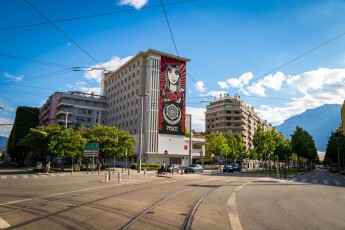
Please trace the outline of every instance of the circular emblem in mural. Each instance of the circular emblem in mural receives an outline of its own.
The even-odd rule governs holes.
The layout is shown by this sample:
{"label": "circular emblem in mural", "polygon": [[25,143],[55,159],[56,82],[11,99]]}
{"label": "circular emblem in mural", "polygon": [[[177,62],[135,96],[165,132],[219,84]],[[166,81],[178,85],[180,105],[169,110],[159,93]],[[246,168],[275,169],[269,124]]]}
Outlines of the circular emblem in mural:
{"label": "circular emblem in mural", "polygon": [[165,121],[171,125],[176,125],[181,119],[181,112],[180,108],[176,106],[173,104],[168,104],[170,105],[166,105],[163,110],[163,114]]}

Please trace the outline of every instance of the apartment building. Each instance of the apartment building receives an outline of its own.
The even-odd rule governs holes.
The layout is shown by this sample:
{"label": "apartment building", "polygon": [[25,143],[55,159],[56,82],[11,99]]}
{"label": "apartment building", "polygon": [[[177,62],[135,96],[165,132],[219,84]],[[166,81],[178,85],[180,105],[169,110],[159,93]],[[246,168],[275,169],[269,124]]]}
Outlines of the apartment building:
{"label": "apartment building", "polygon": [[341,124],[337,131],[343,133],[341,134],[345,135],[345,99],[341,108]]}
{"label": "apartment building", "polygon": [[115,71],[107,72],[103,73],[101,84],[101,91],[108,101],[108,114],[105,124],[111,126],[115,126],[128,132],[137,139],[136,152],[140,153],[140,144],[142,149],[142,154],[144,162],[158,162],[188,164],[188,162],[181,159],[188,156],[188,147],[185,143],[185,107],[186,103],[185,99],[186,83],[186,63],[191,60],[151,49],[150,49],[144,52],[140,52],[133,57]]}
{"label": "apartment building", "polygon": [[267,121],[262,121],[259,116],[255,113],[254,108],[246,105],[240,98],[240,96],[236,95],[232,97],[226,94],[220,95],[220,97],[210,102],[206,109],[205,118],[206,124],[206,134],[217,134],[222,133],[226,135],[231,133],[235,135],[241,135],[246,145],[247,149],[254,148],[252,143],[255,132],[258,126],[261,124],[265,131],[272,129],[271,125],[268,124]]}
{"label": "apartment building", "polygon": [[74,91],[68,92],[56,92],[52,94],[46,102],[40,109],[39,119],[40,125],[48,125],[52,123],[57,123],[74,127],[77,127],[82,125],[86,127],[91,126],[95,124],[104,124],[106,120],[107,116],[107,102],[106,97],[98,95]]}

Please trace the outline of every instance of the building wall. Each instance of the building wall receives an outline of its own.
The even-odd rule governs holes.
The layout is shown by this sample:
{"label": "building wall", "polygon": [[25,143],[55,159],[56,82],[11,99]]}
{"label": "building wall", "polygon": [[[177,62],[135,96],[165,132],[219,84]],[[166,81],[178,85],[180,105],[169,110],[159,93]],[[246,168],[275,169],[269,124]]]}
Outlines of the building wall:
{"label": "building wall", "polygon": [[106,121],[106,125],[115,126],[128,132],[137,139],[136,152],[139,152],[140,145],[141,123],[142,125],[142,153],[151,154],[150,161],[155,154],[162,154],[162,157],[166,157],[164,153],[165,147],[170,152],[178,152],[176,149],[180,147],[175,145],[169,146],[169,138],[179,145],[184,146],[183,135],[171,135],[171,138],[159,133],[159,126],[160,98],[161,94],[160,87],[161,57],[164,56],[186,62],[190,60],[183,58],[153,50],[149,50],[145,52],[140,52],[114,72],[108,72],[103,74],[102,81],[102,89],[103,95],[107,97],[109,106],[108,111],[108,117]]}
{"label": "building wall", "polygon": [[341,110],[341,119],[342,123],[341,124],[341,130],[344,136],[345,134],[345,100],[344,100]]}
{"label": "building wall", "polygon": [[264,130],[268,130],[272,128],[266,121],[262,121],[259,117],[255,112],[253,107],[248,106],[236,95],[232,97],[228,95],[222,95],[218,98],[213,101],[207,106],[207,110],[205,114],[206,118],[206,134],[216,134],[223,133],[225,136],[231,133],[235,135],[241,135],[246,145],[247,149],[254,147],[252,143],[255,132],[259,125],[263,126]]}
{"label": "building wall", "polygon": [[106,98],[101,96],[92,94],[77,92],[69,92],[65,93],[61,92],[55,92],[47,101],[44,105],[40,110],[40,125],[47,125],[53,123],[65,124],[67,115],[67,125],[71,125],[76,126],[82,125],[87,127],[98,123],[102,124],[106,118],[107,110],[107,103]]}

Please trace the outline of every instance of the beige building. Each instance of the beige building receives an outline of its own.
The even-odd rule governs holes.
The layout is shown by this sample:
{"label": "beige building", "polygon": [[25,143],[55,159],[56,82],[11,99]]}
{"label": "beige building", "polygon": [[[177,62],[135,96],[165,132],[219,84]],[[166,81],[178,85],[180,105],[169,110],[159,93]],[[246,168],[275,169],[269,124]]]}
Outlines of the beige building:
{"label": "beige building", "polygon": [[225,136],[231,133],[235,135],[241,135],[246,145],[247,149],[254,148],[252,143],[255,132],[259,125],[263,126],[264,130],[269,130],[273,128],[266,121],[262,121],[259,116],[255,113],[254,108],[246,105],[240,98],[240,96],[236,95],[232,97],[226,94],[224,94],[210,103],[207,107],[206,114],[205,112],[206,120],[206,134],[216,134],[223,133]]}
{"label": "beige building", "polygon": [[107,102],[105,97],[103,96],[93,94],[83,93],[75,91],[64,93],[66,92],[56,92],[50,96],[44,105],[40,108],[39,121],[40,125],[48,125],[52,123],[57,123],[75,127],[82,125],[86,127],[96,124],[104,124],[106,119],[107,109]]}

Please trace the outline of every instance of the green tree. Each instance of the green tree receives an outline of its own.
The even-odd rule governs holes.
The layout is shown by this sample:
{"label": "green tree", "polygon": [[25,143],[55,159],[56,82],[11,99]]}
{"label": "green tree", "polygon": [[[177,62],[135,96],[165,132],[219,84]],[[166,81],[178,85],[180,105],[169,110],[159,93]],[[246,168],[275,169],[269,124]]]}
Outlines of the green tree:
{"label": "green tree", "polygon": [[26,136],[31,128],[38,126],[39,122],[39,109],[30,107],[21,106],[17,108],[14,124],[9,137],[7,149],[8,153],[11,154],[11,161],[16,162],[19,166],[23,166],[26,159],[30,150],[24,146],[20,144],[21,140]]}
{"label": "green tree", "polygon": [[[341,164],[341,159],[344,159],[344,151],[343,151],[345,148],[345,138],[343,134],[339,132],[332,132],[330,137],[329,137],[325,155],[324,162],[327,164],[338,164],[338,162],[340,157],[340,165],[345,166]],[[338,152],[339,154],[339,159],[338,157]]]}
{"label": "green tree", "polygon": [[262,160],[264,159],[268,159],[269,156],[274,153],[274,152],[276,148],[276,140],[275,131],[264,131],[262,127],[260,126],[259,126],[254,135],[253,139],[253,143],[257,157]]}
{"label": "green tree", "polygon": [[229,158],[234,160],[239,158],[242,154],[242,157],[245,157],[244,154],[246,150],[242,137],[239,135],[229,134],[227,137],[227,142],[229,149],[229,153],[228,151],[227,155]]}
{"label": "green tree", "polygon": [[303,159],[306,162],[309,167],[313,164],[319,161],[318,157],[317,152],[313,138],[309,134],[309,133],[301,128],[301,127],[297,126],[295,131],[294,132],[291,136],[291,143],[292,151],[297,154],[300,159],[300,167]]}
{"label": "green tree", "polygon": [[117,144],[115,157],[119,158],[123,158],[125,155],[127,150],[127,156],[131,156],[135,155],[135,152],[134,147],[136,143],[136,139],[126,131],[120,129],[119,131],[118,129],[118,136],[119,140]]}
{"label": "green tree", "polygon": [[212,134],[208,136],[207,135],[206,144],[206,156],[211,157],[211,154],[214,154],[214,156],[219,156],[222,154],[224,157],[224,154],[228,154],[230,151],[230,149],[227,143],[227,139],[224,137],[222,133],[221,133],[218,135]]}

